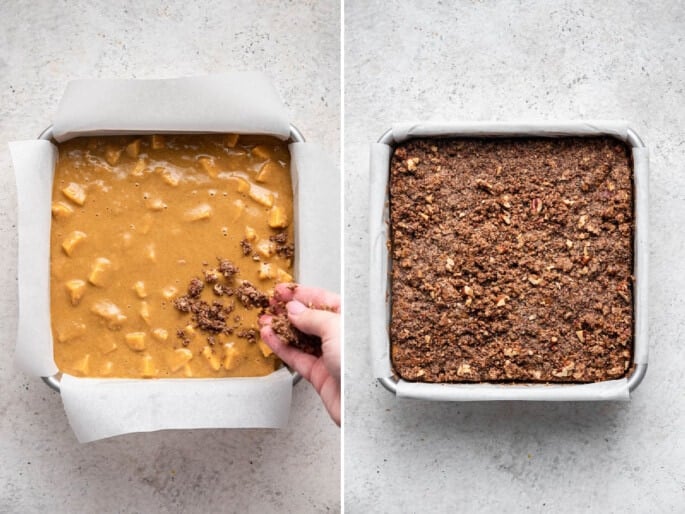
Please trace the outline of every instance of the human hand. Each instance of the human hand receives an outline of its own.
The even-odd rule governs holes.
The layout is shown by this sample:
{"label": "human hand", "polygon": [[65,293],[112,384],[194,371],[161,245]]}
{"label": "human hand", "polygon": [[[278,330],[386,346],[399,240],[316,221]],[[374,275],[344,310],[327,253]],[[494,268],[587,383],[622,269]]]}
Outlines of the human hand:
{"label": "human hand", "polygon": [[338,295],[321,289],[298,286],[294,289],[291,284],[278,284],[275,290],[275,296],[286,304],[288,317],[293,326],[305,333],[320,337],[322,341],[322,355],[318,357],[306,353],[284,343],[271,327],[272,318],[268,314],[260,316],[261,336],[263,340],[286,364],[299,373],[314,386],[333,421],[339,426],[340,420],[340,300]]}

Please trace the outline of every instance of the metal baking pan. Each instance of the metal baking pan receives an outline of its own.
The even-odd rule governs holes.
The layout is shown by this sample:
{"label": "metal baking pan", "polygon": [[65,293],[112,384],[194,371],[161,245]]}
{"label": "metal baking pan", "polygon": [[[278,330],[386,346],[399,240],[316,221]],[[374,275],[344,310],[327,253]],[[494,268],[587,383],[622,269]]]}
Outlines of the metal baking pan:
{"label": "metal baking pan", "polygon": [[[520,400],[543,401],[627,400],[644,378],[647,368],[648,334],[647,330],[648,230],[648,159],[646,146],[635,131],[622,122],[563,122],[559,123],[422,123],[397,125],[385,132],[371,148],[370,183],[370,309],[370,342],[373,370],[378,381],[389,391],[398,396],[425,400],[454,401]],[[621,140],[633,149],[633,197],[635,228],[633,238],[634,255],[633,272],[635,279],[633,292],[634,312],[633,364],[625,378],[587,384],[563,383],[436,383],[409,382],[399,378],[394,371],[391,360],[389,331],[391,298],[390,287],[392,260],[387,247],[389,216],[388,182],[390,159],[396,145],[407,140],[422,138],[574,137],[610,136]]]}
{"label": "metal baking pan", "polygon": [[[60,388],[61,372],[54,375],[40,378],[52,389],[57,392],[60,392]],[[305,138],[295,125],[290,124],[290,136],[288,142],[297,143],[305,143]],[[53,126],[49,125],[38,137],[38,139],[51,141],[55,143],[53,136]],[[302,376],[296,372],[292,372],[293,378],[293,385],[296,384],[301,380]]]}

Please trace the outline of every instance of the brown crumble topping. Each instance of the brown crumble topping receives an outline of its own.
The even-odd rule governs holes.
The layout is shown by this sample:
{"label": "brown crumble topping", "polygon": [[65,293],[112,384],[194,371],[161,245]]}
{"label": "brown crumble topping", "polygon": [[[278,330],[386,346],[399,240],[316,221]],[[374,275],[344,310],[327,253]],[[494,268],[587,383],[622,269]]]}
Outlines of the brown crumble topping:
{"label": "brown crumble topping", "polygon": [[609,137],[567,138],[467,139],[425,139],[408,141],[397,148],[391,161],[390,202],[392,277],[391,357],[396,372],[406,380],[429,382],[517,381],[522,382],[593,382],[623,377],[632,362],[633,327],[632,276],[633,249],[632,166],[628,149],[622,142]]}
{"label": "brown crumble topping", "polygon": [[[219,260],[218,271],[228,280],[226,281],[231,281],[235,275],[239,272],[239,268],[228,259],[217,258],[218,262]],[[242,241],[241,244],[242,247]]]}
{"label": "brown crumble topping", "polygon": [[248,239],[242,239],[240,243],[243,255],[246,256],[250,255],[252,252],[252,245],[246,240]]}
{"label": "brown crumble topping", "polygon": [[251,343],[255,343],[259,335],[256,329],[242,329],[236,332],[236,336],[247,340]]}
{"label": "brown crumble topping", "polygon": [[223,284],[217,283],[218,284],[214,284],[213,289],[212,287],[214,293],[218,296],[231,296],[235,293],[234,289]]}
{"label": "brown crumble topping", "polygon": [[294,245],[287,242],[287,233],[284,231],[274,235],[270,236],[268,239],[276,244],[275,249],[276,253],[285,258],[292,258],[294,255]]}
{"label": "brown crumble topping", "polygon": [[253,284],[246,280],[243,280],[241,284],[236,291],[236,295],[238,299],[247,309],[251,309],[255,307],[267,308],[269,304],[269,300],[267,295],[259,291]]}
{"label": "brown crumble topping", "polygon": [[204,283],[198,278],[193,278],[190,282],[188,288],[188,296],[191,298],[198,298],[204,288]]}
{"label": "brown crumble topping", "polygon": [[[322,342],[319,337],[305,333],[300,330],[291,323],[287,315],[286,304],[287,302],[276,294],[275,294],[269,307],[264,312],[272,317],[271,327],[273,331],[284,343],[294,347],[304,352],[318,357],[322,355]],[[293,292],[297,287],[297,284],[291,284],[287,287]],[[316,307],[320,309],[333,311],[335,309],[323,307]],[[310,304],[308,307],[313,308]]]}
{"label": "brown crumble topping", "polygon": [[215,284],[219,279],[219,275],[217,270],[213,269],[206,269],[208,270],[203,270],[204,278],[205,282],[208,284]]}

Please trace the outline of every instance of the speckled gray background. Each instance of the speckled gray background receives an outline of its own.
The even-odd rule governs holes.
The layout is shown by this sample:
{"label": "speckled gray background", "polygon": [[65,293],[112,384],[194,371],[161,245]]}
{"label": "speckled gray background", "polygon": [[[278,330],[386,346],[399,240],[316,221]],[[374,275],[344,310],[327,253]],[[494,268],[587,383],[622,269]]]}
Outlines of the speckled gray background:
{"label": "speckled gray background", "polygon": [[339,431],[327,416],[312,388],[304,382],[295,387],[290,425],[284,430],[200,430],[131,435],[85,445],[77,444],[67,424],[59,397],[40,382],[13,369],[12,359],[16,326],[16,198],[6,141],[36,137],[50,122],[67,81],[76,78],[160,78],[243,69],[268,71],[292,113],[292,119],[309,140],[324,144],[335,160],[339,153],[340,82],[339,77],[339,5],[336,1],[256,2],[197,2],[168,0],[164,2],[57,1],[3,2],[0,29],[0,279],[5,288],[0,303],[0,512],[259,512],[334,512],[340,509]]}
{"label": "speckled gray background", "polygon": [[[685,347],[684,270],[685,178],[685,9],[680,1],[505,1],[410,2],[392,1],[375,6],[356,0],[346,2],[345,118],[346,212],[346,365],[345,504],[347,512],[561,512],[644,513],[685,512],[685,402],[683,398]],[[484,403],[466,404],[430,403],[395,399],[372,379],[367,346],[367,221],[368,145],[395,121],[426,120],[514,120],[541,119],[624,118],[632,124],[651,149],[650,210],[650,364],[646,378],[629,403],[567,404]]]}

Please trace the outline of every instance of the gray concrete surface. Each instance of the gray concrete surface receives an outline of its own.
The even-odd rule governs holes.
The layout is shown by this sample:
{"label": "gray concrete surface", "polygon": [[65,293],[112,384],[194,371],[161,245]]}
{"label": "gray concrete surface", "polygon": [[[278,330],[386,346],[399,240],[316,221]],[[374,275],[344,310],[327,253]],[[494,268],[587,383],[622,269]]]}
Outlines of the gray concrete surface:
{"label": "gray concrete surface", "polygon": [[202,74],[233,69],[254,69],[269,72],[292,113],[292,120],[310,140],[325,145],[336,159],[339,151],[339,4],[333,1],[259,2],[194,2],[169,0],[165,2],[53,1],[3,2],[0,30],[0,279],[4,287],[0,308],[0,513],[64,512],[334,512],[340,509],[339,430],[330,421],[309,384],[301,383],[295,389],[290,424],[285,430],[235,430],[179,431],[125,436],[86,445],[77,444],[68,426],[59,397],[40,382],[13,369],[12,359],[16,326],[16,198],[6,141],[36,137],[50,122],[67,81],[76,78],[152,78]]}
{"label": "gray concrete surface", "polygon": [[[345,117],[346,215],[346,363],[345,500],[346,512],[561,512],[644,513],[685,512],[685,403],[682,397],[685,319],[683,296],[685,277],[683,265],[685,210],[685,10],[681,2],[531,1],[385,2],[381,5],[352,0],[346,4]],[[483,403],[459,404],[398,401],[372,379],[367,348],[367,221],[368,145],[395,121],[426,120],[512,120],[533,119],[623,118],[632,123],[651,149],[650,212],[650,364],[646,378],[629,403],[565,404]]]}

